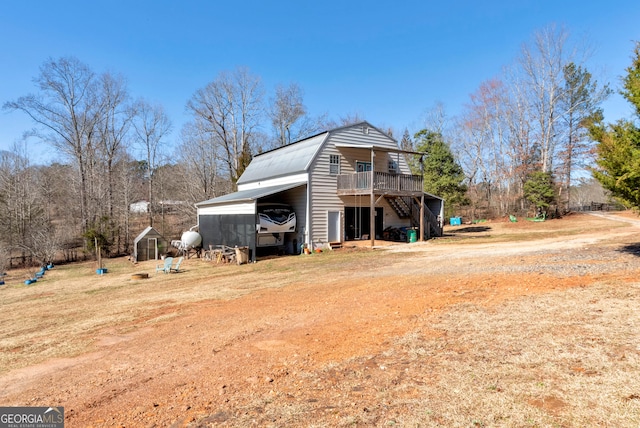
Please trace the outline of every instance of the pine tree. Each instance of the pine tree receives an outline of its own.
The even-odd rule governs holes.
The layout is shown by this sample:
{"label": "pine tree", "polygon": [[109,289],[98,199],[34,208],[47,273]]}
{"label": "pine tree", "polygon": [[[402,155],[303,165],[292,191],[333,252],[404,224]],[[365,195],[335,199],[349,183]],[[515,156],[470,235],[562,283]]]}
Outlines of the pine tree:
{"label": "pine tree", "polygon": [[536,217],[543,215],[546,217],[548,213],[548,209],[555,199],[554,184],[552,174],[548,172],[538,171],[529,175],[528,179],[525,183],[523,188],[524,196],[535,208],[536,213]]}
{"label": "pine tree", "polygon": [[605,125],[600,122],[591,126],[590,131],[591,135],[598,144],[597,151],[598,157],[596,161],[597,167],[593,172],[594,177],[615,197],[628,206],[640,210],[640,129],[637,125],[637,119],[640,119],[640,42],[636,42],[632,64],[627,70],[628,75],[623,79],[623,89],[620,93],[633,105],[636,117],[636,122],[628,120],[621,120],[614,124]]}
{"label": "pine tree", "polygon": [[[400,142],[400,147],[401,149],[409,152],[416,151],[414,142],[409,133],[408,129],[405,129],[402,138]],[[419,157],[406,155],[406,159],[412,173],[418,175],[421,173]]]}
{"label": "pine tree", "polygon": [[599,89],[597,83],[586,69],[574,63],[570,63],[564,67],[564,77],[565,81],[563,101],[561,103],[564,111],[563,118],[563,124],[566,133],[560,143],[558,155],[560,161],[555,172],[559,191],[558,196],[558,202],[563,213],[568,211],[570,198],[569,191],[574,171],[577,166],[583,165],[582,161],[592,152],[594,141],[587,138],[589,124],[603,119],[602,110],[598,107],[601,102],[609,96],[611,92],[607,84]]}
{"label": "pine tree", "polygon": [[468,200],[466,197],[467,186],[464,184],[465,176],[462,168],[456,160],[448,145],[443,139],[441,134],[426,130],[422,130],[415,134],[416,146],[417,151],[427,153],[423,160],[423,171],[424,191],[431,194],[444,198],[446,202],[447,216],[453,213],[457,207],[468,204]]}

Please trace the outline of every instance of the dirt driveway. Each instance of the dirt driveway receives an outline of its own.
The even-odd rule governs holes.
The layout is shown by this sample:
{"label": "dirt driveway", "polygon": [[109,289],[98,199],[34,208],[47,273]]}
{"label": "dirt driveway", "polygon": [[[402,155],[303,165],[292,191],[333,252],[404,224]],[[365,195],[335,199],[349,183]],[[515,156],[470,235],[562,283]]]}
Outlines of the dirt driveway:
{"label": "dirt driveway", "polygon": [[[77,278],[70,267],[62,267],[37,289],[15,285],[1,290],[0,344],[5,357],[0,377],[0,405],[64,406],[67,427],[297,426],[562,426],[640,426],[640,404],[640,229],[634,217],[574,215],[542,223],[497,221],[446,229],[446,237],[424,243],[382,246],[375,249],[346,248],[326,254],[265,260],[249,266],[222,266],[199,260],[186,260],[183,274],[154,274],[142,283],[129,280],[133,271],[153,272],[153,263],[128,266],[126,261],[112,262],[113,268],[104,278]],[[73,312],[73,318],[44,317],[40,327],[18,328],[15,320],[37,318],[24,303],[41,300]],[[64,351],[29,350],[45,339]],[[38,328],[42,336],[20,341]]]}

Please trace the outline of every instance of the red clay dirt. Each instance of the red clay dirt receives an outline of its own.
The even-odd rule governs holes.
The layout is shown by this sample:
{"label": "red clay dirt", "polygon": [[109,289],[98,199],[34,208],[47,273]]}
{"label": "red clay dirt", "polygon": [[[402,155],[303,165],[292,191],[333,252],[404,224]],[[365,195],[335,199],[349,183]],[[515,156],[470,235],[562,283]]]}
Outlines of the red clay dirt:
{"label": "red clay dirt", "polygon": [[[567,246],[558,250],[565,258],[573,251],[580,251],[583,263],[598,264],[602,236],[583,235],[576,237],[548,237],[534,244],[535,251],[517,242],[472,244],[431,242],[407,245],[397,251],[408,251],[406,261],[382,266],[365,266],[358,272],[328,272],[325,278],[313,278],[281,288],[261,290],[230,301],[213,300],[179,305],[163,309],[165,315],[176,315],[165,321],[141,328],[143,319],[130,326],[107,327],[96,341],[95,351],[70,359],[56,360],[8,373],[0,378],[0,402],[4,405],[52,405],[52,401],[65,407],[67,427],[295,426],[332,425],[351,415],[377,414],[376,418],[360,417],[361,425],[380,425],[399,409],[387,408],[376,399],[376,386],[403,381],[402,371],[386,372],[381,364],[390,364],[384,353],[404,336],[420,328],[421,335],[437,337],[443,333],[429,328],[429,320],[456,304],[469,302],[490,307],[511,299],[572,287],[584,287],[604,279],[626,282],[636,280],[639,270],[631,255],[620,253],[626,264],[635,263],[629,270],[598,269],[585,272],[555,272],[544,247]],[[417,390],[407,387],[405,399],[420,398]],[[358,373],[358,381],[345,385],[349,372]],[[617,240],[633,242],[628,231]],[[534,267],[528,272],[520,269],[526,265]],[[425,373],[422,382],[430,381]],[[395,361],[400,367],[407,362]],[[151,319],[164,313],[153,313]],[[386,250],[378,250],[381,258]],[[449,267],[443,270],[434,265]]]}

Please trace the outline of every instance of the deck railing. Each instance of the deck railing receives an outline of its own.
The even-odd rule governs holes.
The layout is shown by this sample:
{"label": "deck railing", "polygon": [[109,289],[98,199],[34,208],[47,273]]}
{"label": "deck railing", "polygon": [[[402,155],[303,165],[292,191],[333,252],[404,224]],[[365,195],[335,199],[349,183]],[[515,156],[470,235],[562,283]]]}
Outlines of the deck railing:
{"label": "deck railing", "polygon": [[[395,193],[399,194],[406,193],[418,193],[423,191],[423,184],[422,177],[417,175],[401,174],[395,174],[380,172],[374,172],[374,192],[391,193]],[[337,191],[344,194],[367,193],[371,188],[371,171],[348,174],[342,174],[337,176]]]}

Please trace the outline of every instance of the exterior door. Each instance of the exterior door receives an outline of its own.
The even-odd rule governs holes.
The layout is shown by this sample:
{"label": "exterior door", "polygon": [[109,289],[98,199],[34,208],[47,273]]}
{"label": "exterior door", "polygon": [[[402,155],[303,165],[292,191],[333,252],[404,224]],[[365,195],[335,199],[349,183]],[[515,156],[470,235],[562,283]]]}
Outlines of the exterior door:
{"label": "exterior door", "polygon": [[[358,240],[366,236],[368,240],[371,232],[370,212],[370,207],[345,207],[345,230],[346,240]],[[376,239],[381,239],[383,228],[383,216],[384,212],[382,207],[375,207],[375,221]]]}
{"label": "exterior door", "polygon": [[364,172],[371,171],[371,162],[366,162],[358,161],[357,160],[356,165],[357,172]]}
{"label": "exterior door", "polygon": [[356,166],[357,176],[357,189],[365,189],[369,188],[370,184],[370,174],[361,174],[372,170],[371,162],[367,162],[357,161]]}
{"label": "exterior door", "polygon": [[148,238],[147,251],[147,260],[158,260],[158,249],[157,238]]}
{"label": "exterior door", "polygon": [[342,242],[340,222],[340,211],[328,211],[328,242]]}

